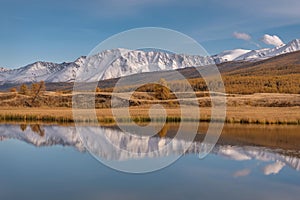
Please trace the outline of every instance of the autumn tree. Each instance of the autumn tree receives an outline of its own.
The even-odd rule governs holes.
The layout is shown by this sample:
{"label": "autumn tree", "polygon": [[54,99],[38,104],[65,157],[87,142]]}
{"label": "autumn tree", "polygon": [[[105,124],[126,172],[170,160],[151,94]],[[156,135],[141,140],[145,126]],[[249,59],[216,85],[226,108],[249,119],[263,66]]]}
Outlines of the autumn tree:
{"label": "autumn tree", "polygon": [[45,82],[43,81],[39,82],[41,83],[33,83],[31,86],[31,94],[33,97],[31,104],[32,102],[32,104],[35,103],[36,99],[37,99],[42,95],[43,95],[46,90]]}
{"label": "autumn tree", "polygon": [[101,92],[101,88],[100,87],[96,87],[95,93],[96,92],[97,93]]}
{"label": "autumn tree", "polygon": [[45,83],[46,82],[42,81],[38,83],[33,83],[31,86],[31,92],[32,96],[37,96],[42,95],[45,91],[46,90]]}
{"label": "autumn tree", "polygon": [[26,84],[22,84],[20,87],[19,92],[20,94],[27,95],[29,92],[28,88]]}

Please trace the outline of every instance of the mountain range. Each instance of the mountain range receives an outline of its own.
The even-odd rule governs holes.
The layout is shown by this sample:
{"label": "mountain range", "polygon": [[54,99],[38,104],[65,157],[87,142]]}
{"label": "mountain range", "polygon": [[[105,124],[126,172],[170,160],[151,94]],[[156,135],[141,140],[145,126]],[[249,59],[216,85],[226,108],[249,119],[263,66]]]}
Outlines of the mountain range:
{"label": "mountain range", "polygon": [[[220,64],[236,62],[255,62],[271,58],[300,50],[300,39],[295,39],[295,40],[277,47],[254,50],[237,49],[224,51],[219,54],[211,56],[188,55],[182,54],[175,54],[164,52],[135,50],[133,51],[126,49],[114,49],[104,51],[90,57],[89,56],[90,62],[95,64],[87,67],[87,69],[83,69],[84,64],[87,59],[85,56],[80,57],[73,62],[54,63],[50,62],[43,62],[39,61],[16,69],[12,69],[0,68],[0,85],[7,84],[16,84],[43,81],[51,83],[64,82],[73,82],[75,78],[88,69],[88,72],[83,81],[93,81],[110,79],[147,72],[175,70],[190,67],[204,66],[212,64]],[[106,63],[107,60],[113,60],[113,61],[102,74],[102,69]]]}

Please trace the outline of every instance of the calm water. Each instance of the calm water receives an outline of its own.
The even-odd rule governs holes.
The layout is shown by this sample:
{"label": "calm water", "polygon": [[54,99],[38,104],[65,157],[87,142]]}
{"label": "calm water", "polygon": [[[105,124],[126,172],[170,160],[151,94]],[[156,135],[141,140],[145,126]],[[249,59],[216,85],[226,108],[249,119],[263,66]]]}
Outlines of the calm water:
{"label": "calm water", "polygon": [[[300,126],[270,126],[248,125],[226,125],[221,138],[209,156],[201,161],[197,155],[205,127],[200,128],[196,139],[186,154],[169,167],[155,172],[144,174],[128,174],[113,170],[100,163],[87,152],[73,126],[45,125],[17,125],[1,124],[0,129],[0,199],[6,200],[23,199],[37,200],[44,199],[70,199],[74,200],[114,199],[232,199],[281,199],[299,199],[300,193]],[[105,135],[120,145],[134,148],[136,143],[132,137],[127,138],[124,134],[115,127],[102,127],[99,137]],[[170,125],[146,144],[145,150],[153,148],[162,140],[169,140],[176,131],[177,125]],[[105,159],[117,162],[132,162],[136,159],[143,159],[142,156],[132,157],[116,152],[112,154],[106,154],[104,149],[94,147],[97,152]],[[178,144],[164,154],[154,156],[152,159],[162,159],[182,153],[183,140],[178,140]],[[187,124],[186,129],[187,135],[189,130]]]}

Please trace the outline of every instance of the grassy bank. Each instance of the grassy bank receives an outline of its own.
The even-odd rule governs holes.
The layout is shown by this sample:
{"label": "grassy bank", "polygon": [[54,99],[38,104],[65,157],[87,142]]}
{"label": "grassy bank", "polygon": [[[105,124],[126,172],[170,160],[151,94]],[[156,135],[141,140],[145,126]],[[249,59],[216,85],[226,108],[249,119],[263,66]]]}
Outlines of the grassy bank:
{"label": "grassy bank", "polygon": [[[227,123],[256,124],[296,124],[300,125],[300,107],[258,107],[245,106],[241,107],[227,107],[227,113],[225,121]],[[26,108],[6,107],[2,107],[0,114],[0,121],[5,122],[9,121],[26,122],[46,122],[69,123],[74,122],[72,111],[70,108]],[[125,109],[121,108],[118,109],[118,115],[117,119],[114,118],[111,109],[96,109],[97,120],[101,123],[115,123],[115,120],[126,123],[132,120],[136,122],[150,122],[150,118],[148,114],[149,110],[149,107],[130,107],[131,120],[125,113]],[[188,122],[195,121],[208,122],[210,121],[211,111],[209,107],[200,108],[200,116],[195,116],[191,115],[190,117],[181,118],[181,113],[179,108],[170,108],[166,109],[167,116],[166,121],[169,122],[177,122],[184,121]],[[163,119],[161,116],[161,110],[157,109],[156,111],[154,108],[153,115],[154,121],[162,123]],[[83,117],[78,121],[85,122],[93,122],[93,119]],[[190,113],[193,113],[193,108],[186,107],[186,109],[190,109]],[[214,119],[214,121],[218,121],[218,119]]]}

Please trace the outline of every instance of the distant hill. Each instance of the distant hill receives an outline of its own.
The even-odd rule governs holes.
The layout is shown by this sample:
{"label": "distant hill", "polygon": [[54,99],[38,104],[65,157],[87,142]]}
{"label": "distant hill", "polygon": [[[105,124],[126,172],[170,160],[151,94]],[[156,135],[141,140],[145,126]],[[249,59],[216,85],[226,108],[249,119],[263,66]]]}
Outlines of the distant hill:
{"label": "distant hill", "polygon": [[281,75],[296,74],[300,74],[300,51],[296,51],[298,52],[294,52],[277,56],[266,60],[254,62],[230,63],[224,63],[219,65],[219,68],[222,73],[222,74],[227,75],[242,75],[240,76],[251,75],[259,76],[266,75]]}

